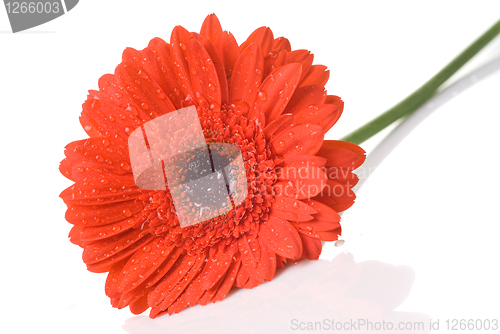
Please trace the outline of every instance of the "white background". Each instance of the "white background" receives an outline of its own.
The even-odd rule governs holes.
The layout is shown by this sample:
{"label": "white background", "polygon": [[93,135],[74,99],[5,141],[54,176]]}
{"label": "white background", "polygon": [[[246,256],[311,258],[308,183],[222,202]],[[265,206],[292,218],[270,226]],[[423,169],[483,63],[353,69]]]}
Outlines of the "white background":
{"label": "white background", "polygon": [[[367,318],[376,321],[424,321],[428,333],[430,319],[440,322],[440,332],[446,333],[446,319],[500,319],[498,190],[500,186],[498,147],[500,73],[489,76],[455,98],[424,121],[374,171],[359,193],[356,204],[343,215],[344,246],[325,245],[321,261],[301,264],[281,272],[275,280],[251,290],[239,290],[221,303],[189,309],[175,316],[149,320],[146,315],[134,316],[127,310],[112,309],[104,292],[105,274],[88,273],[81,259],[81,250],[66,239],[71,226],[64,219],[65,206],[58,194],[72,184],[57,171],[66,143],[87,137],[77,121],[88,89],[96,89],[99,76],[113,72],[125,47],[143,48],[155,36],[168,40],[173,27],[180,24],[191,31],[198,31],[205,16],[215,11],[224,29],[232,32],[240,44],[256,28],[267,24],[277,36],[287,36],[294,49],[305,48],[315,53],[315,63],[327,65],[331,72],[328,91],[345,99],[345,113],[326,138],[337,139],[394,105],[428,79],[500,18],[500,1],[245,1],[111,1],[83,0],[66,15],[44,25],[12,35],[5,10],[0,8],[0,84],[1,220],[4,227],[1,242],[1,333],[148,333],[297,332],[292,324],[337,319]],[[496,39],[458,75],[469,72],[500,54],[500,39]],[[388,131],[362,145],[369,153]]]}

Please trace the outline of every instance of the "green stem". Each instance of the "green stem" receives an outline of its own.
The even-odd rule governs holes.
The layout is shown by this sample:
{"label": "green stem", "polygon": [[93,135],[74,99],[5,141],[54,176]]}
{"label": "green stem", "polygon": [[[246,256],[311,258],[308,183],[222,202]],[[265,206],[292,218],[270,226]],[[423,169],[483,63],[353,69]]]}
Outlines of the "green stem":
{"label": "green stem", "polygon": [[393,107],[356,130],[340,139],[340,140],[360,144],[405,115],[408,115],[415,111],[433,96],[436,92],[438,88],[494,38],[500,33],[500,21],[499,21],[494,25],[466,49],[445,67],[433,77],[413,93]]}

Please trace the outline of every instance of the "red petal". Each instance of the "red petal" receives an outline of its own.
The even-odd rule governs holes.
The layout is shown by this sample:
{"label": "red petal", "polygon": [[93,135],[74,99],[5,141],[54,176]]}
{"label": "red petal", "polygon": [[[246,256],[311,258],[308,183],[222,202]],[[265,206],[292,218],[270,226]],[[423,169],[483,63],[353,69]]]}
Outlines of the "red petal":
{"label": "red petal", "polygon": [[331,231],[318,232],[312,231],[306,231],[299,228],[297,229],[300,234],[308,236],[312,238],[324,241],[336,241],[341,234],[341,228],[339,227],[338,229]]}
{"label": "red petal", "polygon": [[144,246],[131,257],[125,266],[122,274],[120,278],[121,282],[119,289],[122,292],[127,292],[134,289],[145,281],[149,277],[160,267],[170,254],[174,252],[176,248],[175,244],[167,245],[163,242],[162,238],[157,237]]}
{"label": "red petal", "polygon": [[223,61],[214,43],[209,39],[202,39],[201,43],[205,49],[208,53],[215,67],[219,81],[221,94],[221,103],[228,103],[228,83],[226,77],[226,72]]}
{"label": "red petal", "polygon": [[[188,255],[184,255],[180,262],[171,269],[170,274],[166,276],[148,296],[148,303],[152,308],[150,313],[150,317],[154,318],[169,307],[186,288],[196,276],[200,268],[205,262],[205,255],[201,255],[197,257],[193,257]],[[179,272],[186,272],[183,274],[179,274]],[[169,310],[170,314],[174,312]]]}
{"label": "red petal", "polygon": [[[313,216],[312,216],[308,214],[296,213],[274,209],[271,209],[270,214],[271,214],[279,218],[291,221],[308,221],[313,219]],[[279,196],[282,198],[291,198],[289,197]]]}
{"label": "red petal", "polygon": [[[118,82],[118,78],[111,74],[105,74],[98,79],[99,91],[90,90],[88,98],[98,99],[109,104],[114,105],[122,109],[126,109],[130,106],[136,106],[125,90],[125,87]],[[146,120],[150,117],[146,114],[141,114],[140,111],[134,115],[138,116],[142,120]],[[143,116],[147,116],[147,118],[143,118]]]}
{"label": "red petal", "polygon": [[307,123],[314,124],[318,125],[322,127],[325,133],[333,126],[340,117],[341,111],[335,105],[329,104],[320,104],[318,105],[312,105],[305,109],[295,114],[295,119],[296,117],[298,123]]}
{"label": "red petal", "polygon": [[291,52],[291,47],[290,43],[288,39],[284,37],[278,37],[280,38],[276,38],[273,42],[272,47],[273,50],[280,49],[286,50],[287,52]]}
{"label": "red petal", "polygon": [[218,39],[218,35],[222,32],[222,28],[220,23],[216,15],[214,14],[209,14],[205,19],[202,25],[200,32],[200,34],[211,39],[214,43],[216,43]]}
{"label": "red petal", "polygon": [[317,211],[317,214],[314,216],[315,220],[319,220],[321,221],[337,223],[340,221],[340,217],[336,211],[325,205],[317,201],[314,200],[310,200],[306,203]]}
{"label": "red petal", "polygon": [[287,181],[292,184],[295,189],[296,189],[295,198],[300,199],[306,199],[315,196],[320,193],[325,186],[327,181],[327,177],[326,174],[322,168],[307,166],[295,167],[297,166],[290,166],[281,168],[280,168],[277,174],[279,181]]}
{"label": "red petal", "polygon": [[296,120],[294,116],[290,114],[283,114],[275,119],[264,127],[264,133],[267,140],[271,139],[274,134],[292,126],[296,125]]}
{"label": "red petal", "polygon": [[95,263],[87,264],[87,270],[97,273],[105,272],[110,270],[111,266],[120,261],[129,257],[136,251],[153,238],[151,234],[147,233],[141,238],[133,243],[131,241],[131,245],[125,248],[121,251],[110,256],[101,261]]}
{"label": "red petal", "polygon": [[295,227],[293,227],[288,221],[272,216],[267,220],[260,224],[259,238],[263,240],[270,250],[284,257],[293,259],[299,257],[302,252],[302,244],[298,233]]}
{"label": "red petal", "polygon": [[326,163],[326,159],[318,156],[302,155],[297,155],[291,156],[286,157],[280,165],[280,167],[294,167],[298,168],[303,167],[324,167],[325,163]]}
{"label": "red petal", "polygon": [[184,91],[183,91],[181,86],[177,80],[177,75],[174,69],[172,54],[172,49],[170,45],[166,43],[159,43],[156,49],[156,65],[160,74],[161,72],[159,83],[163,90],[168,96],[177,109],[182,108],[182,101],[184,101],[185,97]]}
{"label": "red petal", "polygon": [[133,229],[133,230],[126,231],[116,236],[102,240],[97,241],[90,244],[86,244],[82,257],[83,261],[87,264],[93,264],[104,260],[129,247],[149,233],[148,230]]}
{"label": "red petal", "polygon": [[235,39],[233,35],[229,32],[223,32],[219,37],[217,47],[221,56],[226,72],[226,76],[228,79],[231,78],[233,69],[240,54],[240,50],[238,44]]}
{"label": "red petal", "polygon": [[129,308],[131,312],[132,313],[136,315],[140,314],[147,310],[149,307],[149,305],[147,303],[147,295],[143,295],[142,297],[130,304]]}
{"label": "red petal", "polygon": [[69,205],[65,215],[66,220],[72,224],[82,226],[97,226],[109,224],[122,220],[142,211],[144,206],[142,203],[138,203],[131,199],[130,201],[101,205],[84,206],[78,205]]}
{"label": "red petal", "polygon": [[344,108],[344,103],[340,97],[332,95],[327,95],[327,97],[325,101],[326,104],[331,104],[336,106],[336,110],[335,113],[323,122],[322,127],[324,128],[325,132],[329,130],[338,120],[342,113]]}
{"label": "red petal", "polygon": [[180,26],[176,26],[173,30],[171,36],[171,44],[170,42],[172,48],[171,52],[174,68],[176,75],[178,81],[185,96],[188,97],[194,98],[194,93],[191,85],[187,59],[188,55],[187,51],[189,42],[194,37],[186,29]]}
{"label": "red petal", "polygon": [[241,100],[246,102],[249,106],[253,106],[257,97],[258,89],[262,83],[264,61],[261,55],[261,51],[258,44],[254,43],[247,47],[240,55],[234,67],[229,85],[229,100]]}
{"label": "red petal", "polygon": [[266,125],[281,115],[285,109],[296,88],[301,73],[301,69],[300,65],[295,63],[283,66],[277,69],[267,76],[259,89],[258,97],[256,103],[264,112],[266,115]]}
{"label": "red petal", "polygon": [[108,238],[124,232],[134,227],[135,222],[135,218],[128,218],[108,225],[100,226],[90,226],[84,227],[80,235],[82,241],[87,243]]}
{"label": "red petal", "polygon": [[332,140],[325,140],[321,148],[316,155],[326,158],[327,160],[326,166],[330,167],[350,168],[354,169],[358,167],[363,163],[366,158],[365,155],[365,151],[357,145],[349,142],[340,141]]}
{"label": "red petal", "polygon": [[[165,276],[165,275],[172,267],[182,253],[182,248],[176,247],[173,252],[169,253],[165,250],[162,255],[167,258],[166,259],[155,272],[148,277],[145,281],[136,288],[127,292],[122,293],[119,303],[120,307],[124,307],[145,294],[149,292],[156,283]],[[121,281],[118,279],[119,283]]]}
{"label": "red petal", "polygon": [[120,108],[113,104],[100,99],[94,99],[98,96],[94,96],[94,98],[90,97],[86,100],[82,106],[83,110],[80,119],[80,121],[85,131],[92,137],[99,137],[112,138],[117,142],[121,141],[126,142],[130,133],[143,123],[143,119],[147,120],[151,119],[149,115],[144,114],[143,112],[139,113],[135,103],[125,109]]}
{"label": "red petal", "polygon": [[314,104],[320,104],[324,102],[326,98],[326,93],[323,86],[315,85],[306,86],[297,88],[286,109],[285,112],[293,114],[294,116],[303,110]]}
{"label": "red petal", "polygon": [[244,235],[239,238],[238,243],[239,252],[240,252],[242,260],[245,264],[250,266],[254,268],[257,267],[258,262],[260,258],[260,249],[258,241],[255,236],[250,236]]}
{"label": "red petal", "polygon": [[288,53],[288,62],[291,63],[298,63],[302,65],[302,71],[301,76],[299,82],[303,82],[302,81],[308,73],[312,65],[314,57],[308,50],[304,50],[298,49],[300,50],[295,50]]}
{"label": "red petal", "polygon": [[[124,177],[131,177],[130,160],[125,144],[119,140],[103,138],[98,138],[94,137],[83,140],[72,142],[65,147],[65,155],[70,159],[73,164],[76,162],[85,161],[84,166],[101,168],[101,173],[89,174],[87,171],[72,168],[72,174],[75,175],[78,173],[82,174],[86,172],[84,176],[88,179],[92,176],[97,179],[108,170],[112,170],[115,178],[121,175],[128,174]],[[96,180],[106,184],[109,183],[109,180]]]}
{"label": "red petal", "polygon": [[156,38],[151,39],[149,43],[148,44],[148,48],[155,50],[160,43],[164,43],[166,42],[162,39],[158,37],[154,37]]}
{"label": "red petal", "polygon": [[353,173],[353,168],[327,167],[325,170],[329,179],[333,180],[348,186],[353,187],[358,183],[359,179],[357,175]]}
{"label": "red petal", "polygon": [[[115,263],[111,268],[107,276],[105,286],[105,294],[109,297],[115,299],[120,297],[120,292],[118,291],[118,287],[119,281],[118,279],[121,272],[126,262],[127,261],[123,260],[122,261]],[[113,307],[117,307],[117,303],[116,305],[113,305]]]}
{"label": "red petal", "polygon": [[301,257],[306,258],[310,260],[318,260],[320,253],[321,255],[322,248],[322,244],[320,240],[312,238],[306,235],[302,234],[300,234],[303,246],[303,253]]}
{"label": "red petal", "polygon": [[343,184],[339,182],[332,180],[328,180],[326,185],[318,196],[314,197],[314,199],[330,207],[337,212],[341,212],[346,210],[353,205],[356,198],[356,196],[351,189],[355,184]]}
{"label": "red petal", "polygon": [[195,99],[200,103],[200,94],[211,104],[216,103],[220,108],[221,100],[221,96],[220,85],[216,70],[211,58],[201,43],[193,39],[188,42],[188,62],[191,78],[191,83],[195,95]]}
{"label": "red petal", "polygon": [[151,76],[145,69],[133,63],[123,61],[116,69],[115,73],[119,78],[120,82],[125,86],[128,93],[131,97],[135,104],[152,118],[158,117],[176,109],[175,107],[161,87]]}
{"label": "red petal", "polygon": [[290,198],[284,197],[278,197],[272,206],[274,209],[279,210],[300,214],[315,214],[318,212],[313,208],[301,201]]}
{"label": "red petal", "polygon": [[83,229],[83,227],[79,226],[73,226],[70,231],[69,235],[67,236],[70,238],[70,242],[81,247],[85,246],[81,239],[81,233]]}
{"label": "red petal", "polygon": [[276,201],[272,204],[272,212],[277,216],[284,219],[295,221],[305,221],[313,219],[312,215],[316,213],[316,210],[299,200],[296,200],[292,198],[280,196],[281,197],[276,197]]}
{"label": "red petal", "polygon": [[266,77],[273,71],[287,63],[287,51],[278,49],[278,50],[274,49],[273,51],[269,53],[269,55],[264,58],[264,76]]}
{"label": "red petal", "polygon": [[268,55],[271,50],[274,38],[271,30],[267,27],[260,27],[250,34],[247,40],[240,45],[240,52],[246,49],[250,44],[255,43],[259,44],[262,52],[262,56],[265,57]]}
{"label": "red petal", "polygon": [[142,190],[137,187],[132,177],[118,177],[113,179],[109,178],[109,182],[105,184],[99,181],[78,181],[72,186],[64,190],[60,195],[60,196],[66,204],[88,205],[105,204],[124,201],[137,198],[142,194]]}
{"label": "red petal", "polygon": [[[233,255],[237,247],[233,247],[219,248],[215,245],[209,252],[209,258],[201,272],[187,288],[181,296],[171,307],[176,314],[189,306],[193,306],[204,296],[207,304],[215,294],[224,279],[225,275],[233,260]],[[222,264],[225,260],[229,261],[229,264]],[[220,270],[221,268],[228,266],[225,270]],[[207,289],[207,285],[212,285],[211,287]],[[207,278],[207,274],[212,277]],[[221,255],[223,251],[225,255]],[[213,263],[218,262],[217,265]]]}
{"label": "red petal", "polygon": [[296,155],[315,155],[319,150],[323,142],[323,130],[319,125],[305,124],[300,124],[282,131],[275,135],[275,137],[270,140],[272,147],[276,154],[281,155],[285,158]]}
{"label": "red petal", "polygon": [[[222,301],[226,297],[230,290],[233,286],[235,282],[236,276],[238,273],[240,268],[241,262],[239,255],[236,255],[236,259],[233,258],[231,265],[228,270],[224,279],[219,287],[218,291],[212,299],[213,302],[218,301]],[[204,296],[203,295],[202,300]],[[201,305],[201,300],[200,303]]]}
{"label": "red petal", "polygon": [[300,88],[301,87],[309,85],[314,85],[325,86],[325,85],[328,81],[330,74],[326,66],[322,65],[312,65],[311,69],[309,71],[304,79],[300,84]]}
{"label": "red petal", "polygon": [[236,250],[236,246],[227,246],[221,250],[216,247],[215,254],[209,257],[206,265],[200,275],[201,281],[201,289],[207,290],[214,286],[218,281],[226,272],[230,266],[232,257]]}
{"label": "red petal", "polygon": [[123,62],[132,63],[139,67],[144,68],[151,76],[155,80],[159,79],[159,74],[157,69],[155,65],[155,60],[156,54],[155,56],[154,48],[148,46],[148,47],[140,51],[136,50],[132,48],[127,48],[123,51],[122,58]]}
{"label": "red petal", "polygon": [[[205,291],[204,290],[202,295],[199,299],[198,297],[197,303],[203,306],[208,304],[218,292],[220,287],[224,281],[228,273],[231,268],[231,265],[230,267],[224,276],[220,279],[216,285],[215,285],[210,289]],[[215,303],[215,300],[212,301]]]}
{"label": "red petal", "polygon": [[259,260],[258,266],[254,269],[250,271],[251,273],[248,280],[243,287],[249,289],[253,288],[265,281],[265,280],[270,281],[272,280],[275,274],[276,266],[276,254],[267,246],[265,241],[264,241],[259,237],[258,239],[261,251],[261,256]]}
{"label": "red petal", "polygon": [[[138,67],[142,68],[154,79],[157,83],[160,77],[157,67],[155,65],[155,59],[156,57],[155,52],[155,48],[149,46],[141,51],[138,51],[132,48],[126,48],[122,55],[123,61],[129,63],[134,63]],[[156,43],[151,41],[149,42],[153,45]]]}
{"label": "red petal", "polygon": [[303,230],[319,232],[327,231],[331,231],[341,226],[338,222],[327,222],[319,220],[313,219],[313,220],[305,222],[298,222],[294,224],[299,228]]}

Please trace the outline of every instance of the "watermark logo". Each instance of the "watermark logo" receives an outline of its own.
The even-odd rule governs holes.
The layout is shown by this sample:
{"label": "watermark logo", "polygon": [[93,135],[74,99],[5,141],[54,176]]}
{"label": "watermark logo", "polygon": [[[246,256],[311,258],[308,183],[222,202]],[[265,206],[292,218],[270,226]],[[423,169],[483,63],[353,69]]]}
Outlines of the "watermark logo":
{"label": "watermark logo", "polygon": [[13,33],[25,30],[45,23],[63,15],[75,7],[80,0],[44,0],[20,1],[4,0],[4,3]]}
{"label": "watermark logo", "polygon": [[185,227],[206,221],[228,212],[246,199],[248,192],[245,167],[241,152],[238,146],[228,143],[207,143],[195,107],[191,106],[158,117],[146,123],[132,132],[128,140],[129,150],[132,169],[136,185],[140,188],[150,190],[169,190],[171,194],[176,213],[181,227]]}

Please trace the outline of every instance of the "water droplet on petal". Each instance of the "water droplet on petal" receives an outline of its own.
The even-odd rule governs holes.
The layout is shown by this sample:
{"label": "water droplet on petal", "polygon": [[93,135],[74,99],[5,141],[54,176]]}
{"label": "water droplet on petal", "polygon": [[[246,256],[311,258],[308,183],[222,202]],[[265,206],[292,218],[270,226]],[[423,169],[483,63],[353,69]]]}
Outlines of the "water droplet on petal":
{"label": "water droplet on petal", "polygon": [[263,91],[259,91],[258,96],[261,101],[266,101],[267,99],[267,93]]}
{"label": "water droplet on petal", "polygon": [[137,116],[139,115],[137,108],[135,106],[127,105],[129,106],[125,109],[134,115]]}
{"label": "water droplet on petal", "polygon": [[139,70],[138,74],[144,79],[148,79],[148,75],[144,72],[141,70]]}
{"label": "water droplet on petal", "polygon": [[126,162],[122,162],[120,165],[120,166],[122,169],[127,171],[130,170],[130,164]]}
{"label": "water droplet on petal", "polygon": [[104,157],[103,159],[102,155],[97,154],[95,158],[97,162],[102,162],[104,161]]}
{"label": "water droplet on petal", "polygon": [[125,217],[130,217],[132,214],[130,210],[126,208],[126,210],[125,208],[122,212]]}
{"label": "water droplet on petal", "polygon": [[163,98],[164,100],[166,96],[160,88],[159,90],[158,88],[157,93],[158,98],[163,100]]}

